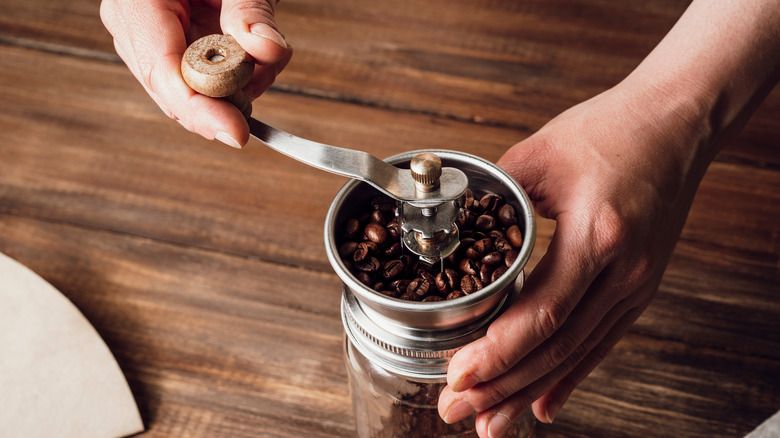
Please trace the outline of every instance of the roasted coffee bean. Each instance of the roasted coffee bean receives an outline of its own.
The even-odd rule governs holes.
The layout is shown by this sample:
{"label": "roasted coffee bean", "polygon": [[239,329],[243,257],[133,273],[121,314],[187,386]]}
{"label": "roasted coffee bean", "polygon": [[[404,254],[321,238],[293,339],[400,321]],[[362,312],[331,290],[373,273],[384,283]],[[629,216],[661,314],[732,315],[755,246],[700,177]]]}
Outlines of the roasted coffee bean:
{"label": "roasted coffee bean", "polygon": [[472,190],[467,188],[463,195],[461,196],[460,201],[461,206],[465,208],[471,208],[474,202],[474,195]]}
{"label": "roasted coffee bean", "polygon": [[382,276],[386,279],[390,280],[396,278],[402,274],[405,268],[403,261],[395,259],[396,260],[391,260],[386,263],[385,264],[382,272]]}
{"label": "roasted coffee bean", "polygon": [[405,292],[399,296],[400,299],[410,301],[421,301],[423,297],[414,292]]}
{"label": "roasted coffee bean", "polygon": [[479,270],[479,266],[476,261],[472,259],[467,258],[462,260],[459,267],[459,271],[465,275],[469,275],[478,274]]}
{"label": "roasted coffee bean", "polygon": [[364,234],[367,239],[379,245],[383,245],[387,241],[388,237],[388,233],[386,227],[376,222],[372,222],[365,226]]}
{"label": "roasted coffee bean", "polygon": [[505,239],[505,234],[501,231],[497,229],[496,229],[489,231],[488,236],[494,243],[496,240]]}
{"label": "roasted coffee bean", "polygon": [[517,251],[513,250],[507,252],[504,256],[504,260],[505,264],[507,267],[511,267],[514,263],[518,255],[519,255]]}
{"label": "roasted coffee bean", "polygon": [[457,273],[454,269],[449,268],[445,268],[443,273],[447,280],[447,283],[450,289],[455,290],[459,285],[459,281],[460,281],[459,277]]}
{"label": "roasted coffee bean", "polygon": [[517,224],[516,212],[513,206],[509,204],[504,204],[498,211],[497,217],[503,227],[509,227]]}
{"label": "roasted coffee bean", "polygon": [[514,247],[518,249],[522,247],[523,241],[522,233],[517,225],[512,225],[507,229],[506,233],[507,239]]}
{"label": "roasted coffee bean", "polygon": [[369,256],[364,260],[360,262],[356,262],[355,266],[358,270],[370,273],[376,272],[380,269],[381,265],[377,258],[373,257],[374,256]]}
{"label": "roasted coffee bean", "polygon": [[442,301],[445,299],[440,296],[436,295],[429,295],[422,300],[422,302],[433,302]]}
{"label": "roasted coffee bean", "polygon": [[361,271],[356,274],[356,278],[362,283],[367,286],[370,286],[372,282],[372,279],[371,275],[366,272]]}
{"label": "roasted coffee bean", "polygon": [[428,295],[431,289],[431,284],[423,278],[416,278],[411,281],[407,287],[407,293],[414,293],[421,297]]}
{"label": "roasted coffee bean", "polygon": [[339,247],[339,255],[343,258],[351,258],[357,248],[358,243],[354,241],[348,241],[344,243]]}
{"label": "roasted coffee bean", "polygon": [[502,254],[505,254],[513,249],[512,245],[506,240],[506,239],[502,238],[500,239],[496,239],[493,244],[495,250]]}
{"label": "roasted coffee bean", "polygon": [[483,257],[486,254],[492,251],[492,241],[488,238],[483,238],[476,241],[471,247],[472,252],[467,252],[467,257],[474,259],[478,259]]}
{"label": "roasted coffee bean", "polygon": [[451,289],[447,280],[447,278],[443,272],[441,272],[436,275],[435,282],[435,286],[439,293],[445,296]]}
{"label": "roasted coffee bean", "polygon": [[481,260],[482,264],[485,265],[495,266],[500,265],[504,263],[504,256],[498,252],[494,251],[485,255]]}
{"label": "roasted coffee bean", "polygon": [[360,232],[361,230],[360,223],[357,219],[353,218],[348,220],[345,226],[345,238],[348,240],[357,240],[361,238]]}
{"label": "roasted coffee bean", "polygon": [[465,276],[461,280],[461,290],[467,295],[475,292],[482,289],[483,285],[480,279],[477,275],[470,274]]}
{"label": "roasted coffee bean", "polygon": [[377,292],[383,295],[393,298],[397,298],[401,296],[401,294],[396,291],[388,290],[378,290]]}
{"label": "roasted coffee bean", "polygon": [[487,264],[483,264],[480,269],[479,275],[480,281],[484,284],[482,285],[487,285],[491,283],[492,274],[494,270],[493,266]]}
{"label": "roasted coffee bean", "polygon": [[402,230],[399,223],[394,219],[387,224],[386,227],[388,234],[389,239],[394,241],[398,241],[402,234]]}
{"label": "roasted coffee bean", "polygon": [[435,279],[435,274],[425,268],[421,267],[422,268],[418,268],[418,276],[423,279],[431,285],[435,285],[436,280]]}
{"label": "roasted coffee bean", "polygon": [[377,248],[376,243],[369,241],[365,241],[358,244],[356,249],[353,254],[353,260],[358,263],[363,261],[376,252]]}
{"label": "roasted coffee bean", "polygon": [[373,223],[377,223],[381,225],[385,225],[387,221],[386,220],[383,213],[380,210],[376,209],[371,213],[370,220]]}
{"label": "roasted coffee bean", "polygon": [[376,291],[385,290],[385,284],[382,282],[377,282],[371,287]]}
{"label": "roasted coffee bean", "polygon": [[491,276],[491,283],[495,282],[503,275],[507,272],[508,268],[505,266],[500,266],[494,270]]}
{"label": "roasted coffee bean", "polygon": [[484,232],[488,232],[496,228],[497,222],[495,218],[491,215],[487,214],[484,214],[477,217],[475,227],[480,231]]}
{"label": "roasted coffee bean", "polygon": [[390,288],[400,294],[405,293],[409,284],[411,283],[411,280],[405,279],[399,279],[401,280],[396,280],[391,283],[390,284]]}
{"label": "roasted coffee bean", "polygon": [[480,199],[479,203],[479,207],[480,211],[485,212],[490,212],[495,213],[504,203],[503,198],[499,195],[491,193],[487,193]]}
{"label": "roasted coffee bean", "polygon": [[448,294],[446,298],[446,300],[449,300],[459,298],[464,296],[467,295],[460,290],[454,290],[454,291]]}
{"label": "roasted coffee bean", "polygon": [[464,210],[462,215],[456,219],[456,224],[459,228],[464,230],[469,229],[474,227],[476,222],[476,215],[470,210]]}
{"label": "roasted coffee bean", "polygon": [[393,215],[396,207],[396,201],[393,199],[386,196],[378,196],[373,198],[371,203],[374,210],[379,210],[385,215]]}
{"label": "roasted coffee bean", "polygon": [[402,253],[402,247],[400,243],[401,242],[395,242],[386,248],[383,252],[384,256],[388,258],[394,258],[399,257]]}

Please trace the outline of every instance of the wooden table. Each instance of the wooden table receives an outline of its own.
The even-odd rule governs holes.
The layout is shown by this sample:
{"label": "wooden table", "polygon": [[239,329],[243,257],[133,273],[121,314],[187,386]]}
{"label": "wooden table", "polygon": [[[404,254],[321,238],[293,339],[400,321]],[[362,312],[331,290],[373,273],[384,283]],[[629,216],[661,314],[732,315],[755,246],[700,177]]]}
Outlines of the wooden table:
{"label": "wooden table", "polygon": [[[111,39],[98,18],[98,0],[5,0],[0,21],[0,250],[36,271],[66,295],[98,329],[126,375],[148,430],[143,437],[354,437],[354,428],[342,355],[343,332],[339,315],[340,283],[325,258],[322,231],[326,208],[345,179],[306,167],[256,143],[237,151],[188,133],[162,114],[114,53]],[[683,0],[621,1],[363,1],[284,0],[278,7],[278,22],[297,54],[274,88],[254,104],[255,116],[283,129],[319,141],[367,151],[381,157],[419,148],[450,148],[494,159],[565,109],[616,84],[652,49],[687,6]],[[741,437],[780,408],[780,90],[775,90],[735,141],[720,154],[707,173],[655,301],[600,367],[577,389],[553,425],[538,425],[540,437]],[[549,241],[554,225],[542,220],[530,269],[534,268]]]}

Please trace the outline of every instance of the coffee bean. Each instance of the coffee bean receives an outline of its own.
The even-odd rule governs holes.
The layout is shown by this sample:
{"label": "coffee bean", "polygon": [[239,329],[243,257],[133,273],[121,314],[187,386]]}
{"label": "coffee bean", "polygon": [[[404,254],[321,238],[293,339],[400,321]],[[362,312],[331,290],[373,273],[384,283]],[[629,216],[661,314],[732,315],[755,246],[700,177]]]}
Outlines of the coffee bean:
{"label": "coffee bean", "polygon": [[390,284],[390,288],[395,291],[398,292],[399,295],[406,292],[408,286],[411,282],[411,280],[405,279],[399,279],[401,280],[396,280],[391,283]]}
{"label": "coffee bean", "polygon": [[435,279],[435,284],[436,288],[440,294],[446,295],[451,289],[449,285],[448,281],[444,273],[440,271],[437,275]]}
{"label": "coffee bean", "polygon": [[500,222],[503,227],[509,227],[517,224],[516,212],[513,206],[509,204],[504,204],[499,210],[497,215]]}
{"label": "coffee bean", "polygon": [[366,272],[361,271],[356,274],[357,279],[362,283],[367,286],[368,286],[372,283],[372,279],[371,275]]}
{"label": "coffee bean", "polygon": [[447,295],[446,300],[449,300],[459,298],[467,295],[460,290],[454,290],[454,291]]}
{"label": "coffee bean", "polygon": [[481,260],[482,264],[485,265],[496,266],[504,263],[504,258],[499,252],[495,251],[485,255]]}
{"label": "coffee bean", "polygon": [[484,284],[482,285],[487,285],[491,283],[492,274],[494,270],[493,267],[487,264],[483,264],[480,269],[479,275],[480,281]]}
{"label": "coffee bean", "polygon": [[396,291],[388,290],[378,290],[377,292],[381,294],[389,297],[396,298],[400,297],[401,294]]}
{"label": "coffee bean", "polygon": [[470,274],[465,276],[461,280],[461,290],[467,295],[475,292],[482,289],[483,285],[481,281],[477,275]]}
{"label": "coffee bean", "polygon": [[402,253],[402,247],[400,243],[401,242],[396,242],[385,248],[385,249],[383,253],[385,257],[390,258],[394,258],[399,257]]}
{"label": "coffee bean", "polygon": [[459,284],[460,279],[457,273],[454,269],[449,268],[445,268],[444,272],[444,276],[446,277],[449,288],[453,290],[457,288]]}
{"label": "coffee bean", "polygon": [[507,272],[508,268],[505,266],[499,266],[498,268],[494,270],[491,276],[491,283],[496,282],[503,274]]}
{"label": "coffee bean", "polygon": [[472,207],[474,202],[474,195],[472,190],[470,189],[466,189],[466,190],[460,199],[460,205],[467,209]]}
{"label": "coffee bean", "polygon": [[507,239],[514,247],[518,249],[522,247],[523,241],[522,233],[517,225],[512,225],[506,230]]}
{"label": "coffee bean", "polygon": [[497,222],[495,218],[491,215],[487,214],[484,214],[477,217],[475,226],[479,230],[485,232],[492,230],[497,227]]}
{"label": "coffee bean", "polygon": [[371,287],[376,291],[385,290],[385,284],[382,282],[377,282]]}
{"label": "coffee bean", "polygon": [[505,264],[507,267],[511,267],[514,263],[518,255],[519,255],[517,251],[513,250],[507,252],[504,256],[504,260]]}
{"label": "coffee bean", "polygon": [[500,239],[496,239],[493,244],[495,250],[502,254],[505,254],[513,249],[512,245],[506,240],[506,239],[502,238]]}
{"label": "coffee bean", "polygon": [[394,219],[386,225],[386,229],[390,240],[397,241],[399,240],[402,234],[402,230],[400,224]]}
{"label": "coffee bean", "polygon": [[343,258],[351,258],[357,248],[358,243],[354,241],[348,241],[344,243],[339,247],[339,255]]}
{"label": "coffee bean", "polygon": [[442,301],[445,299],[440,296],[436,295],[429,295],[422,300],[422,302],[433,302]]}
{"label": "coffee bean", "polygon": [[466,253],[467,257],[475,259],[481,258],[492,250],[492,241],[488,238],[483,238],[476,241],[471,247],[472,251]]}
{"label": "coffee bean", "polygon": [[466,258],[461,261],[459,268],[460,272],[466,275],[471,275],[479,273],[479,266],[475,260]]}
{"label": "coffee bean", "polygon": [[386,220],[383,214],[379,209],[376,209],[371,213],[370,220],[373,223],[377,223],[381,225],[385,225],[387,221]]}
{"label": "coffee bean", "polygon": [[377,258],[373,257],[374,256],[369,256],[364,260],[360,262],[356,262],[355,266],[358,270],[366,272],[371,273],[375,272],[379,270],[381,265]]}
{"label": "coffee bean", "polygon": [[388,261],[385,265],[382,272],[382,276],[387,280],[394,279],[400,275],[404,271],[405,267],[402,261],[397,259]]}
{"label": "coffee bean", "polygon": [[480,211],[485,212],[490,212],[495,213],[504,203],[503,198],[499,195],[491,193],[487,193],[480,199],[479,204]]}
{"label": "coffee bean", "polygon": [[360,223],[357,219],[353,218],[348,220],[345,226],[345,238],[348,240],[357,240],[361,238],[360,233]]}
{"label": "coffee bean", "polygon": [[399,296],[400,299],[410,301],[421,301],[423,297],[419,295],[418,295],[414,292],[405,292]]}
{"label": "coffee bean", "polygon": [[365,228],[364,233],[366,238],[378,245],[382,245],[386,242],[388,238],[388,234],[387,230],[384,226],[380,224],[375,222],[370,222]]}
{"label": "coffee bean", "polygon": [[353,260],[356,262],[362,262],[377,251],[377,247],[376,243],[369,241],[365,241],[358,244],[356,249],[353,254]]}
{"label": "coffee bean", "polygon": [[416,278],[410,282],[407,288],[407,294],[412,292],[416,294],[421,297],[425,296],[429,293],[431,288],[431,284],[423,278]]}

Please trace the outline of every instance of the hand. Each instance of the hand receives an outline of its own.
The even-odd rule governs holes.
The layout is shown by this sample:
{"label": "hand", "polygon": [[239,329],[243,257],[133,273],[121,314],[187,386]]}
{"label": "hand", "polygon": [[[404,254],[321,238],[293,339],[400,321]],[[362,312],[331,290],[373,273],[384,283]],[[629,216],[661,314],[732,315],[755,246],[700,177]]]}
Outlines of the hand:
{"label": "hand", "polygon": [[480,437],[496,438],[531,405],[538,420],[550,423],[575,387],[597,366],[651,301],[686,218],[695,191],[709,160],[695,157],[690,141],[697,141],[698,132],[687,113],[676,108],[651,108],[652,96],[637,92],[641,86],[622,84],[565,112],[532,136],[510,149],[498,162],[526,189],[539,215],[556,220],[556,230],[548,250],[528,278],[517,302],[490,326],[486,336],[457,352],[449,365],[448,384],[440,396],[439,413],[446,422],[455,422],[479,411],[476,423]]}
{"label": "hand", "polygon": [[182,56],[189,44],[200,37],[215,33],[231,34],[256,61],[253,77],[243,90],[250,99],[255,99],[269,88],[278,74],[289,62],[292,51],[276,28],[273,13],[276,0],[241,1],[237,0],[203,0],[199,1],[159,0],[103,0],[100,12],[104,24],[114,38],[114,44],[117,52],[147,92],[163,111],[186,128],[208,139],[216,139],[234,147],[240,147],[247,142],[249,134],[247,123],[239,111],[227,102],[198,94],[188,87],[182,78],[180,66]]}

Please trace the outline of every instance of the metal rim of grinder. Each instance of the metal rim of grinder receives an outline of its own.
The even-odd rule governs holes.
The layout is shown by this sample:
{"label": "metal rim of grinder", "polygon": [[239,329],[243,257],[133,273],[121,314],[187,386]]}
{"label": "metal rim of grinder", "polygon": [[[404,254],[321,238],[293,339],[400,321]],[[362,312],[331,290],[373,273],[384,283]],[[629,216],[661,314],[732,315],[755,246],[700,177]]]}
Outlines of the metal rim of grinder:
{"label": "metal rim of grinder", "polygon": [[327,257],[343,284],[343,290],[341,307],[342,319],[347,336],[363,355],[396,373],[410,377],[429,379],[445,378],[450,357],[462,346],[484,335],[489,324],[508,307],[519,292],[524,278],[523,270],[530,257],[535,238],[535,222],[530,200],[514,179],[496,165],[476,156],[454,151],[430,150],[404,153],[385,159],[388,163],[401,167],[411,167],[411,160],[420,153],[433,153],[441,159],[442,165],[457,168],[467,174],[470,188],[476,192],[490,192],[500,194],[516,208],[519,225],[525,237],[515,262],[499,280],[472,294],[457,299],[434,302],[411,302],[382,295],[363,285],[343,263],[338,253],[343,227],[347,219],[357,216],[361,208],[369,204],[378,191],[366,183],[354,180],[345,184],[335,197],[327,214],[324,233]]}

